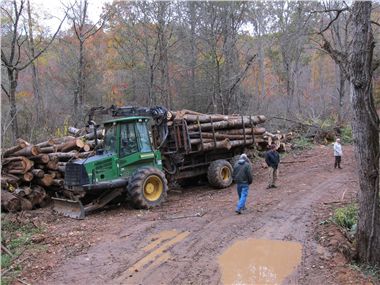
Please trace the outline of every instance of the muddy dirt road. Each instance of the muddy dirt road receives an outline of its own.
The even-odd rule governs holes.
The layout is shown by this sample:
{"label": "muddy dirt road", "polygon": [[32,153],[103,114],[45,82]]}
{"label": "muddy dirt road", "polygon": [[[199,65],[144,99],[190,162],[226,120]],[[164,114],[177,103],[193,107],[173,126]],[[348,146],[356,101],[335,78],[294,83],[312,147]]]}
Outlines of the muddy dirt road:
{"label": "muddy dirt road", "polygon": [[[163,207],[149,211],[136,211],[124,205],[93,214],[81,221],[52,216],[48,210],[41,210],[39,215],[47,218],[44,225],[47,229],[39,241],[47,248],[45,254],[39,254],[37,259],[25,269],[24,280],[33,284],[220,284],[232,282],[243,284],[263,283],[270,284],[341,284],[349,279],[358,284],[366,281],[357,273],[347,272],[349,266],[336,264],[337,255],[316,242],[316,228],[322,219],[328,218],[325,205],[354,199],[358,186],[352,147],[346,147],[341,170],[332,168],[331,148],[317,145],[313,150],[305,151],[296,156],[288,155],[283,160],[280,170],[279,188],[266,190],[267,170],[260,168],[258,163],[254,168],[255,178],[248,197],[247,210],[241,215],[236,215],[234,209],[237,195],[234,186],[220,191],[213,190],[206,186],[171,191]],[[253,269],[244,259],[256,253],[249,243],[238,252],[223,259],[223,254],[237,242],[252,239],[288,241],[297,247],[281,256],[276,246],[268,246],[275,251],[265,259],[268,264],[260,265]],[[225,267],[224,261],[251,272],[242,272],[239,277],[231,277],[231,265]],[[283,272],[285,265],[293,263],[288,272]],[[290,243],[283,246],[289,249]]]}

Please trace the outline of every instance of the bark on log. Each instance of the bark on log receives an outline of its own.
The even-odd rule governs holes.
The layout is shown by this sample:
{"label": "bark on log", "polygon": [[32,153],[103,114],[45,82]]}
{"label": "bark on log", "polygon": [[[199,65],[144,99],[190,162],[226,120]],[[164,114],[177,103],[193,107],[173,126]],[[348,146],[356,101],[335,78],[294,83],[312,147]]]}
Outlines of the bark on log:
{"label": "bark on log", "polygon": [[68,132],[73,135],[75,136],[79,136],[79,134],[80,134],[82,130],[71,126],[68,128]]}
{"label": "bark on log", "polygon": [[25,157],[20,156],[16,162],[16,160],[8,163],[5,168],[7,173],[19,174],[23,174],[30,170],[33,167],[34,163],[34,162]]}
{"label": "bark on log", "polygon": [[49,140],[49,143],[52,145],[56,144],[60,144],[76,139],[75,137],[71,136],[64,136],[66,137],[57,138],[53,138]]}
{"label": "bark on log", "polygon": [[76,149],[80,149],[84,147],[84,142],[80,139],[77,138],[75,139],[59,145],[57,145],[57,151],[66,152]]}
{"label": "bark on log", "polygon": [[5,190],[1,190],[1,208],[6,211],[11,212],[15,212],[20,210],[21,208],[21,203],[20,199],[11,193]]}
{"label": "bark on log", "polygon": [[210,123],[212,119],[213,122],[221,121],[225,121],[233,119],[237,119],[240,117],[234,116],[230,116],[217,114],[209,115],[200,115],[186,114],[181,117],[184,119],[188,122]]}
{"label": "bark on log", "polygon": [[76,151],[72,151],[70,152],[66,152],[68,153],[63,152],[59,152],[51,154],[49,154],[49,157],[58,157],[59,160],[66,160],[75,159],[79,157],[79,153]]}
{"label": "bark on log", "polygon": [[59,165],[58,167],[58,171],[63,172],[61,173],[65,173],[65,168],[66,166]]}
{"label": "bark on log", "polygon": [[203,142],[204,143],[209,143],[214,141],[213,139],[205,138],[202,139],[202,140],[199,138],[195,138],[197,139],[190,139],[190,143],[193,144],[199,144]]}
{"label": "bark on log", "polygon": [[30,144],[30,143],[20,138],[16,140],[16,144],[22,146],[20,147],[25,148],[31,145]]}
{"label": "bark on log", "polygon": [[30,187],[25,187],[21,188],[17,188],[14,192],[17,196],[25,197],[26,196],[30,194],[31,194],[32,190]]}
{"label": "bark on log", "polygon": [[16,176],[8,173],[5,175],[1,175],[1,185],[3,190],[3,185],[7,190],[9,186],[8,184],[13,185],[11,186],[17,187],[19,181],[19,177]]}
{"label": "bark on log", "polygon": [[[232,128],[230,129],[237,128],[241,128],[244,122],[245,127],[253,127],[254,125],[255,124],[260,123],[263,121],[258,117],[262,117],[260,116],[252,116],[252,125],[250,125],[250,122],[249,117],[243,117],[243,121],[242,119],[235,119],[226,121],[222,121],[213,123],[214,124],[208,123],[200,124],[202,132],[203,131],[207,131],[212,130],[213,127],[216,130],[227,128]],[[191,131],[199,130],[199,128],[197,124],[189,126],[188,125],[188,130]]]}
{"label": "bark on log", "polygon": [[86,158],[87,158],[91,156],[95,155],[95,151],[90,151],[88,152],[83,152],[78,154],[78,158],[83,158],[81,159]]}
{"label": "bark on log", "polygon": [[50,158],[48,154],[44,153],[40,154],[39,155],[30,157],[30,159],[36,162],[36,163],[40,163],[45,164],[49,162],[50,160]]}
{"label": "bark on log", "polygon": [[37,146],[41,148],[41,149],[44,148],[50,147],[55,144],[51,141],[51,139],[48,140],[43,142],[41,142],[37,144],[34,145]]}
{"label": "bark on log", "polygon": [[23,148],[19,145],[15,145],[17,146],[14,146],[4,150],[2,153],[3,158],[4,157],[7,157],[12,154],[22,149]]}
{"label": "bark on log", "polygon": [[64,185],[64,180],[62,179],[54,179],[52,183],[52,186],[61,187]]}
{"label": "bark on log", "polygon": [[242,140],[234,140],[230,141],[231,147],[241,146],[245,145],[249,145],[253,143],[253,140],[247,139],[246,141]]}
{"label": "bark on log", "polygon": [[46,192],[43,188],[39,186],[36,186],[32,188],[32,192],[29,196],[28,194],[28,198],[31,202],[34,208],[35,207],[41,205],[46,196]]}
{"label": "bark on log", "polygon": [[[224,130],[220,130],[217,132],[221,134],[238,135],[243,135],[244,133],[247,135],[252,135],[252,128],[245,128],[244,131],[241,127],[241,129],[234,129]],[[261,135],[265,133],[266,129],[262,127],[254,127],[253,130],[254,135]]]}
{"label": "bark on log", "polygon": [[22,197],[18,197],[20,200],[21,210],[24,211],[28,210],[32,210],[33,206],[31,201],[29,199]]}
{"label": "bark on log", "polygon": [[58,149],[57,146],[48,146],[50,147],[46,147],[40,148],[41,153],[52,153],[57,152]]}
{"label": "bark on log", "polygon": [[217,141],[216,144],[214,142],[210,143],[199,144],[198,146],[198,150],[200,151],[204,151],[214,149],[227,149],[227,150],[231,149],[231,144],[229,140],[230,139],[226,139],[222,141]]}
{"label": "bark on log", "polygon": [[[92,132],[90,133],[85,135],[80,138],[84,138],[86,140],[94,140],[95,138],[94,133]],[[98,130],[97,133],[97,137],[98,139],[102,139],[103,137],[103,130]]]}
{"label": "bark on log", "polygon": [[35,168],[31,170],[31,171],[35,177],[41,178],[44,177],[45,172],[41,169],[37,169]]}
{"label": "bark on log", "polygon": [[11,156],[23,156],[27,157],[34,156],[38,155],[41,152],[39,147],[30,145],[31,146],[29,146],[18,151],[10,155]]}

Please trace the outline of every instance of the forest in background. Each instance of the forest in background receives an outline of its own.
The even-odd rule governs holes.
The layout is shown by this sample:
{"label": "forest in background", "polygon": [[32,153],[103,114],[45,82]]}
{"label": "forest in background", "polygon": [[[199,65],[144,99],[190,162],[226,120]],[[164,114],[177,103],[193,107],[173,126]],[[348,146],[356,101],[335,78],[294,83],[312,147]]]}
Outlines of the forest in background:
{"label": "forest in background", "polygon": [[[19,137],[35,142],[47,137],[63,135],[68,125],[83,126],[86,122],[86,114],[92,106],[127,105],[151,106],[160,105],[173,110],[185,108],[205,113],[240,114],[263,114],[269,117],[281,117],[293,120],[317,123],[328,119],[339,125],[350,120],[349,85],[343,73],[326,52],[327,43],[336,50],[345,53],[350,49],[351,40],[349,30],[351,18],[345,3],[339,1],[319,2],[180,2],[167,2],[123,1],[104,5],[102,14],[97,21],[88,19],[88,7],[92,3],[86,0],[63,4],[62,8],[66,10],[66,16],[62,21],[71,28],[52,31],[44,23],[37,7],[27,1],[5,1],[1,2],[2,96],[1,118],[2,144],[6,146]],[[380,102],[380,73],[378,68],[374,73],[373,87],[375,99]],[[373,22],[379,22],[380,14],[379,4],[374,3],[372,13]],[[375,41],[380,39],[379,26],[373,25]],[[380,58],[380,48],[375,46],[374,58]],[[10,75],[10,64],[14,67]]]}

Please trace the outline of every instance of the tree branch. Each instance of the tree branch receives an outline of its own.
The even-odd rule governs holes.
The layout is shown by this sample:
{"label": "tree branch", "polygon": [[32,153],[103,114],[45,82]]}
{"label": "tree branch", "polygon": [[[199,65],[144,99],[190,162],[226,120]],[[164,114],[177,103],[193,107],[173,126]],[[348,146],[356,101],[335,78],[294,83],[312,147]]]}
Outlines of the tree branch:
{"label": "tree branch", "polygon": [[370,21],[370,23],[376,25],[380,27],[380,23],[378,23],[374,21]]}
{"label": "tree branch", "polygon": [[62,25],[66,18],[68,12],[66,11],[65,15],[53,36],[51,39],[43,49],[41,50],[32,58],[26,63],[22,66],[17,68],[18,70],[22,70],[26,68],[27,67],[43,53],[47,50],[47,49],[52,43],[54,41],[60,30]]}
{"label": "tree branch", "polygon": [[3,84],[1,84],[1,87],[7,97],[10,98],[9,92],[7,91]]}

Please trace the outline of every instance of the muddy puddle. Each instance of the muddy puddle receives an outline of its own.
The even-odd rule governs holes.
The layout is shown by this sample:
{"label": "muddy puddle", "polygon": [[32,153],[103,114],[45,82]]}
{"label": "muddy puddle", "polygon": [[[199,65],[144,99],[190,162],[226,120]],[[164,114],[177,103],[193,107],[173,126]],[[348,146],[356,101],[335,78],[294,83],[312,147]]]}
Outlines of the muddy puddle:
{"label": "muddy puddle", "polygon": [[247,284],[251,285],[276,284],[281,284],[288,275],[290,275],[301,261],[302,253],[302,244],[295,242],[271,240],[261,240],[249,239],[236,242],[219,257],[219,264],[221,269],[223,285],[236,285]]}

